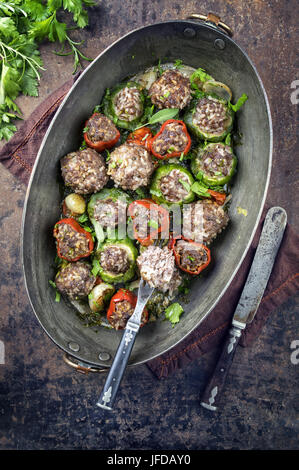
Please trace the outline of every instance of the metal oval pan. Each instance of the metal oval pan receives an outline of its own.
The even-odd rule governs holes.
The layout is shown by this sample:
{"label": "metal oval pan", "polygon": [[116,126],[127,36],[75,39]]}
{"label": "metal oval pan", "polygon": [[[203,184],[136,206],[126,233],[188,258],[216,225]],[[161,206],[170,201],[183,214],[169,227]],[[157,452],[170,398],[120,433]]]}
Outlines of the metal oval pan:
{"label": "metal oval pan", "polygon": [[[24,273],[27,291],[33,309],[43,329],[59,347],[81,361],[94,366],[109,366],[112,359],[103,361],[99,356],[107,358],[107,352],[112,358],[118,345],[121,333],[100,328],[85,328],[73,310],[63,301],[56,303],[48,281],[54,277],[53,261],[55,254],[55,246],[52,234],[52,228],[59,214],[60,195],[58,181],[59,161],[62,156],[77,149],[81,143],[82,129],[85,121],[90,115],[95,105],[100,102],[105,89],[154,64],[160,59],[169,62],[180,59],[186,64],[196,68],[203,67],[218,80],[229,85],[236,100],[244,92],[249,98],[245,105],[238,113],[238,127],[243,137],[243,144],[236,148],[239,164],[232,192],[233,196],[230,208],[231,224],[212,246],[213,264],[207,273],[194,282],[188,303],[179,323],[173,329],[169,322],[157,322],[147,325],[139,334],[131,358],[131,365],[147,361],[165,352],[177,344],[198,326],[220,300],[238,269],[249,247],[258,223],[264,203],[270,176],[272,153],[272,130],[269,106],[264,88],[256,70],[248,57],[234,41],[214,27],[192,21],[170,21],[141,28],[128,34],[109,47],[86,69],[65,98],[49,128],[39,151],[29,184],[24,208],[22,230],[22,249]],[[237,213],[237,206],[248,209],[247,218]],[[222,39],[226,46],[221,49],[215,47],[215,39]],[[70,342],[78,344],[76,352],[69,347]]]}

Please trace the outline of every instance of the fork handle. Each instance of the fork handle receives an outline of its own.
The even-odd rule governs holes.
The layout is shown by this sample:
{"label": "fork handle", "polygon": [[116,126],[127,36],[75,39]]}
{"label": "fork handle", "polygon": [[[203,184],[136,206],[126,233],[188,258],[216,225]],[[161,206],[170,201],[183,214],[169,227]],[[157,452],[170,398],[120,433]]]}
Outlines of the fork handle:
{"label": "fork handle", "polygon": [[114,359],[108,375],[103,389],[99,399],[96,405],[107,410],[112,410],[117,394],[118,390],[126,368],[139,328],[139,326],[135,325],[130,326],[129,322],[128,322],[119,345]]}

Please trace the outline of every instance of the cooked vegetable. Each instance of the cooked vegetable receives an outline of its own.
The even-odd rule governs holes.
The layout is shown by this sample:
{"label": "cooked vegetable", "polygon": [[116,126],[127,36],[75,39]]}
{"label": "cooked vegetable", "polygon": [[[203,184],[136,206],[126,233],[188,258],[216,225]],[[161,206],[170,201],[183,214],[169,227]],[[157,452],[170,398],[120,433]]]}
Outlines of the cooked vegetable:
{"label": "cooked vegetable", "polygon": [[169,158],[187,155],[190,149],[191,145],[191,139],[187,130],[186,126],[184,122],[179,120],[170,119],[165,122],[162,126],[159,132],[151,139],[150,144],[150,150],[153,155],[159,159],[163,160]]}
{"label": "cooked vegetable", "polygon": [[93,240],[91,234],[81,227],[79,223],[74,218],[65,218],[57,222],[54,227],[53,235],[57,241],[57,253],[60,258],[73,262],[85,257],[88,257],[92,253],[94,246]]}
{"label": "cooked vegetable", "polygon": [[99,313],[103,312],[103,311],[109,302],[115,290],[114,286],[102,282],[102,283],[95,285],[95,286],[92,290],[88,296],[89,306],[92,311],[92,312]]}
{"label": "cooked vegetable", "polygon": [[208,74],[203,68],[198,68],[192,73],[190,77],[191,87],[192,89],[197,91],[202,90],[203,84],[207,81],[214,81],[213,77]]}
{"label": "cooked vegetable", "polygon": [[229,87],[223,83],[212,80],[213,81],[209,80],[204,83],[203,82],[202,90],[207,94],[217,95],[220,99],[222,99],[226,101],[231,101],[232,97],[232,93]]}
{"label": "cooked vegetable", "polygon": [[[137,296],[129,290],[124,289],[120,289],[111,299],[109,307],[107,314],[107,318],[112,327],[117,330],[124,329],[129,319],[134,312],[135,307],[137,302]],[[141,328],[148,320],[148,312],[146,308],[142,311]]]}
{"label": "cooked vegetable", "polygon": [[216,191],[209,189],[208,188],[208,192],[217,203],[217,204],[222,205],[223,205],[226,200],[227,197],[226,193]]}
{"label": "cooked vegetable", "polygon": [[165,209],[150,199],[145,199],[141,200],[136,200],[129,205],[128,209],[128,213],[132,219],[133,223],[134,238],[143,246],[149,246],[163,232],[168,233],[169,227],[169,212]]}
{"label": "cooked vegetable", "polygon": [[107,90],[103,101],[103,105],[104,114],[112,120],[117,127],[132,130],[141,125],[146,120],[145,107],[145,97],[143,93],[141,85],[136,82],[129,81],[116,86],[113,90]]}
{"label": "cooked vegetable", "polygon": [[65,198],[64,203],[64,215],[67,215],[68,211],[71,217],[72,215],[73,217],[84,214],[86,207],[85,199],[80,195],[75,193],[71,193]]}
{"label": "cooked vegetable", "polygon": [[242,94],[242,95],[238,100],[236,104],[234,106],[233,104],[229,102],[229,106],[232,110],[233,112],[237,112],[243,105],[246,101],[247,101],[248,97],[246,94]]}
{"label": "cooked vegetable", "polygon": [[104,240],[105,236],[103,229],[113,228],[120,225],[125,234],[126,224],[126,211],[127,205],[131,203],[132,199],[122,190],[115,188],[104,188],[98,193],[92,195],[88,204],[88,214],[91,222],[94,227],[98,242],[102,242]]}
{"label": "cooked vegetable", "polygon": [[152,137],[152,133],[150,128],[146,127],[142,127],[138,129],[129,134],[129,135],[126,141],[128,143],[133,143],[144,146],[148,151],[150,148],[150,141]]}
{"label": "cooked vegetable", "polygon": [[233,124],[233,119],[234,113],[228,105],[226,101],[213,96],[206,95],[202,92],[202,97],[196,100],[194,105],[185,112],[184,120],[188,128],[197,138],[213,142],[218,142],[224,139],[227,134],[231,131]]}
{"label": "cooked vegetable", "polygon": [[218,143],[210,143],[198,148],[196,156],[191,160],[191,169],[195,177],[204,183],[209,186],[222,186],[230,181],[236,170],[237,163],[237,159],[233,152],[231,147],[220,142]]}
{"label": "cooked vegetable", "polygon": [[203,244],[188,239],[182,236],[173,237],[170,242],[170,247],[174,254],[177,266],[182,270],[192,275],[197,275],[205,269],[209,264],[211,259],[210,252],[209,248]]}
{"label": "cooked vegetable", "polygon": [[194,200],[195,196],[191,189],[191,187],[194,182],[193,177],[189,171],[179,164],[167,164],[159,167],[154,174],[150,190],[152,196],[155,202],[169,204],[184,204],[192,202]]}
{"label": "cooked vegetable", "polygon": [[134,277],[138,252],[133,242],[128,238],[118,240],[113,240],[107,239],[96,252],[96,258],[99,262],[99,274],[103,281],[110,283],[117,283],[130,281]]}
{"label": "cooked vegetable", "polygon": [[115,126],[113,122],[107,117],[99,113],[95,113],[86,121],[84,131],[84,139],[88,147],[94,148],[97,152],[101,152],[106,149],[110,149],[112,147],[116,144],[120,137],[120,132]]}

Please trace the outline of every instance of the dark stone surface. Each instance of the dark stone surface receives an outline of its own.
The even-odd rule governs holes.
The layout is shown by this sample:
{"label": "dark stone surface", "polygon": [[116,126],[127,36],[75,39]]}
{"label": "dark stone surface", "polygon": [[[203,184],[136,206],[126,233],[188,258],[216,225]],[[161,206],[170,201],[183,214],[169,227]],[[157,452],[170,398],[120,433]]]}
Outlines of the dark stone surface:
{"label": "dark stone surface", "polygon": [[[1,320],[0,339],[5,345],[5,363],[0,365],[0,449],[298,449],[298,436],[299,430],[298,367],[290,359],[292,341],[299,340],[296,299],[292,298],[273,314],[251,349],[238,348],[223,397],[223,409],[215,416],[199,406],[199,397],[220,351],[213,351],[167,379],[158,381],[145,365],[129,369],[124,377],[116,410],[110,414],[94,407],[105,379],[105,375],[91,374],[84,376],[73,371],[62,360],[62,354],[41,329],[31,310],[24,287],[20,261],[19,234],[25,188],[1,166],[0,179],[0,238]],[[114,0],[106,3],[102,2],[91,11],[89,28],[76,34],[87,42],[82,51],[93,58],[117,38],[133,29],[156,21],[186,17],[192,13],[216,12],[235,32],[234,38],[253,60],[262,78],[270,100],[274,130],[274,154],[271,184],[267,199],[268,205],[280,205],[287,210],[290,223],[297,229],[296,174],[293,170],[296,163],[296,122],[298,107],[291,103],[291,83],[297,79],[296,35],[298,19],[295,0],[286,2],[240,1],[235,0],[206,2],[157,0],[151,2]],[[52,51],[57,46],[43,45],[43,56],[47,70],[42,77],[39,99],[23,97],[18,100],[26,118],[40,101],[70,77],[72,70],[72,59],[53,56]]]}

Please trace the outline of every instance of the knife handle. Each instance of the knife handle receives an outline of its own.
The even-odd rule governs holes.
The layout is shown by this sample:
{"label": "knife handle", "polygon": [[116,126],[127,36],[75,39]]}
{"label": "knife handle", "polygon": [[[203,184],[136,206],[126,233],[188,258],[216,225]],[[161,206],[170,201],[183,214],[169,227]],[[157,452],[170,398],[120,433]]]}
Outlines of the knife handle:
{"label": "knife handle", "polygon": [[200,403],[203,407],[212,411],[216,411],[218,407],[222,390],[225,384],[226,378],[233,360],[236,348],[240,339],[242,330],[235,326],[233,326],[229,331],[225,341],[223,349],[218,361],[215,369],[204,392]]}
{"label": "knife handle", "polygon": [[126,368],[136,337],[138,332],[139,326],[132,325],[132,329],[127,325],[127,326],[123,334],[114,359],[101,394],[99,400],[98,398],[97,406],[108,410],[112,410],[117,394],[118,390]]}

